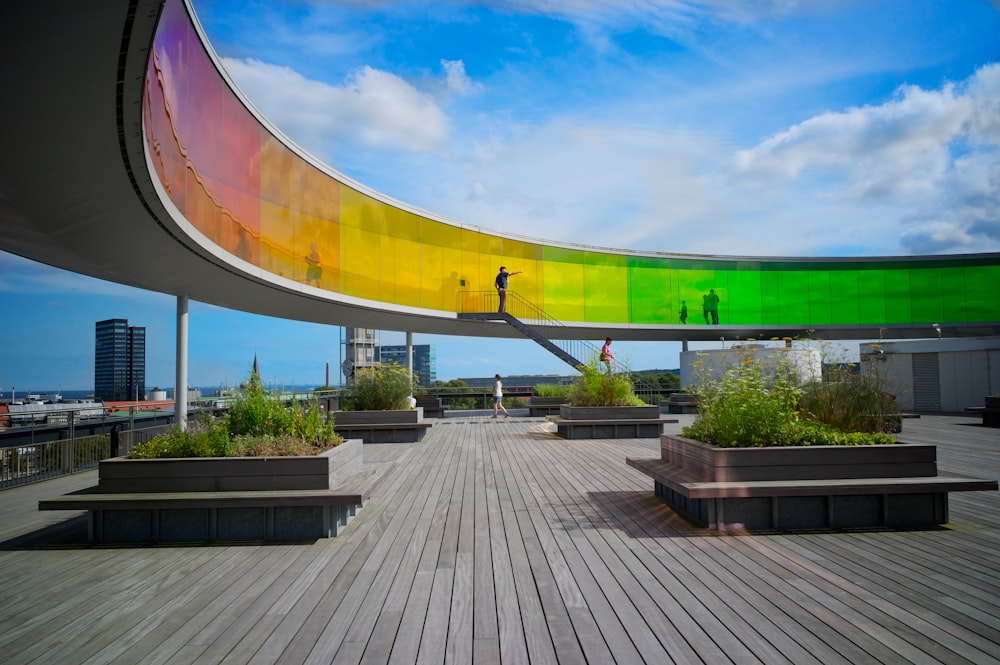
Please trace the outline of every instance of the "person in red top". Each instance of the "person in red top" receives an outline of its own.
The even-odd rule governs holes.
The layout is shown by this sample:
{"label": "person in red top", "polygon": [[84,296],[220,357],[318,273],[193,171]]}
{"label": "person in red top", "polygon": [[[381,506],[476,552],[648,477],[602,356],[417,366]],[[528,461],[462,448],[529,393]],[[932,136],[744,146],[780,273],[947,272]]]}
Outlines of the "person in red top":
{"label": "person in red top", "polygon": [[607,368],[607,373],[610,375],[612,371],[611,364],[614,359],[614,357],[611,351],[610,346],[612,342],[612,338],[608,337],[601,349],[600,354],[600,361],[605,363]]}

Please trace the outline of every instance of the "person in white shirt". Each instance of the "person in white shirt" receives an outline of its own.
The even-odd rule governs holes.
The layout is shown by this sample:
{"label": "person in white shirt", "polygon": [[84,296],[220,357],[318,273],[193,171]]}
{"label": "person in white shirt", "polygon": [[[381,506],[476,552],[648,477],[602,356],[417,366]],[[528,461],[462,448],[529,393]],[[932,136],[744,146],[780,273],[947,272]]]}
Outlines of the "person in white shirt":
{"label": "person in white shirt", "polygon": [[505,418],[511,416],[502,403],[502,383],[500,374],[496,374],[493,395],[493,412],[492,419],[496,419],[498,416],[498,410],[502,410],[505,415]]}

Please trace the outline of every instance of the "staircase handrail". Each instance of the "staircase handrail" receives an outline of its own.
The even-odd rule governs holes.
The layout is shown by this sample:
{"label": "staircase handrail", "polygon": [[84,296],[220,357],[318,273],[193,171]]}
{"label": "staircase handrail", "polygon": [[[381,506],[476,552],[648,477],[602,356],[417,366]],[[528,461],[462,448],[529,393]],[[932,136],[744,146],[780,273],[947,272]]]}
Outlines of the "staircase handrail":
{"label": "staircase handrail", "polygon": [[[537,305],[514,291],[507,290],[506,312],[515,318],[532,325],[542,324],[549,327],[568,329],[565,324],[549,315]],[[480,313],[494,311],[499,307],[499,294],[495,291],[477,291],[461,292],[463,297],[460,301],[460,310],[464,313]],[[582,340],[563,338],[553,339],[550,335],[545,335],[549,340],[568,354],[585,362],[600,362],[600,348],[587,340]],[[636,378],[630,367],[616,359],[611,360],[611,372],[628,375],[639,393],[659,393],[660,388]],[[573,343],[578,346],[573,350]]]}

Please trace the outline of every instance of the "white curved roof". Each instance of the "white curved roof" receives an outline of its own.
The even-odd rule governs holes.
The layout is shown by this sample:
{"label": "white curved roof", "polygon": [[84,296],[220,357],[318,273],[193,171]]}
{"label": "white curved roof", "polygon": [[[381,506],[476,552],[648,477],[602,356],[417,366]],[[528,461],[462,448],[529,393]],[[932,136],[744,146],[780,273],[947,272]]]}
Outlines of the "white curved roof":
{"label": "white curved roof", "polygon": [[[161,202],[146,166],[141,128],[141,106],[146,60],[160,6],[160,0],[105,0],[98,3],[75,0],[53,0],[47,3],[7,2],[0,11],[0,51],[6,100],[0,107],[3,142],[0,160],[0,249],[70,271],[157,292],[178,295],[229,308],[290,319],[348,326],[441,334],[520,337],[515,329],[495,322],[461,321],[451,313],[381,304],[287,283],[264,272],[243,272],[191,240],[171,218]],[[559,327],[558,337],[591,338],[611,332],[620,340],[687,340],[764,336],[802,335],[801,327],[584,326]],[[843,339],[872,337],[871,329],[833,327],[812,332],[814,336]],[[904,326],[888,331],[889,337],[928,337],[927,330]],[[971,325],[957,333],[968,335],[1000,335],[996,325]]]}

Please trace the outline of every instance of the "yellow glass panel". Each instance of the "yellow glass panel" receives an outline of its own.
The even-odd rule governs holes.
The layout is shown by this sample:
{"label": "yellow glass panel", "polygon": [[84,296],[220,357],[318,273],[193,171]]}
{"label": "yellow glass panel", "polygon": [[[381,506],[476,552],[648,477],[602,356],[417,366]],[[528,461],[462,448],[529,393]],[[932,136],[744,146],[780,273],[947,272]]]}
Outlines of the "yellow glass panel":
{"label": "yellow glass panel", "polygon": [[[339,224],[326,219],[302,214],[299,219],[299,229],[294,235],[302,244],[297,248],[304,264],[300,266],[305,275],[303,279],[311,285],[334,291],[341,291],[340,274],[340,241]],[[311,275],[309,271],[310,266],[314,266]],[[308,256],[315,250],[315,256]],[[315,259],[319,261],[318,265],[314,265]]]}
{"label": "yellow glass panel", "polygon": [[358,228],[374,233],[382,233],[382,204],[369,196],[343,185],[340,195],[341,225]]}
{"label": "yellow glass panel", "polygon": [[389,256],[383,253],[383,285],[393,284],[395,291],[392,302],[413,306],[421,306],[421,292],[420,285],[422,265],[422,253],[420,243],[396,238],[383,238],[383,247],[387,248]]}
{"label": "yellow glass panel", "polygon": [[347,295],[378,300],[381,296],[380,283],[382,276],[380,234],[367,231],[359,228],[342,225],[341,278],[343,293]]}
{"label": "yellow glass panel", "polygon": [[289,208],[298,208],[302,199],[302,174],[306,164],[296,155],[272,136],[266,135],[262,138],[261,153],[261,199]]}
{"label": "yellow glass panel", "polygon": [[340,216],[340,195],[341,187],[340,183],[308,164],[302,171],[302,194],[301,205],[304,213],[312,217],[333,222],[339,222]]}
{"label": "yellow glass panel", "polygon": [[429,219],[423,218],[421,221],[421,237],[424,243],[430,244],[442,247],[461,250],[463,246],[462,235],[462,230],[458,227],[453,226]]}
{"label": "yellow glass panel", "polygon": [[384,232],[389,236],[419,243],[421,239],[421,218],[413,213],[399,209],[385,204],[382,211]]}
{"label": "yellow glass panel", "polygon": [[291,279],[295,279],[295,268],[297,256],[297,252],[293,249],[297,244],[294,237],[291,215],[287,208],[280,207],[265,201],[261,201],[261,245],[260,266],[271,273]]}

